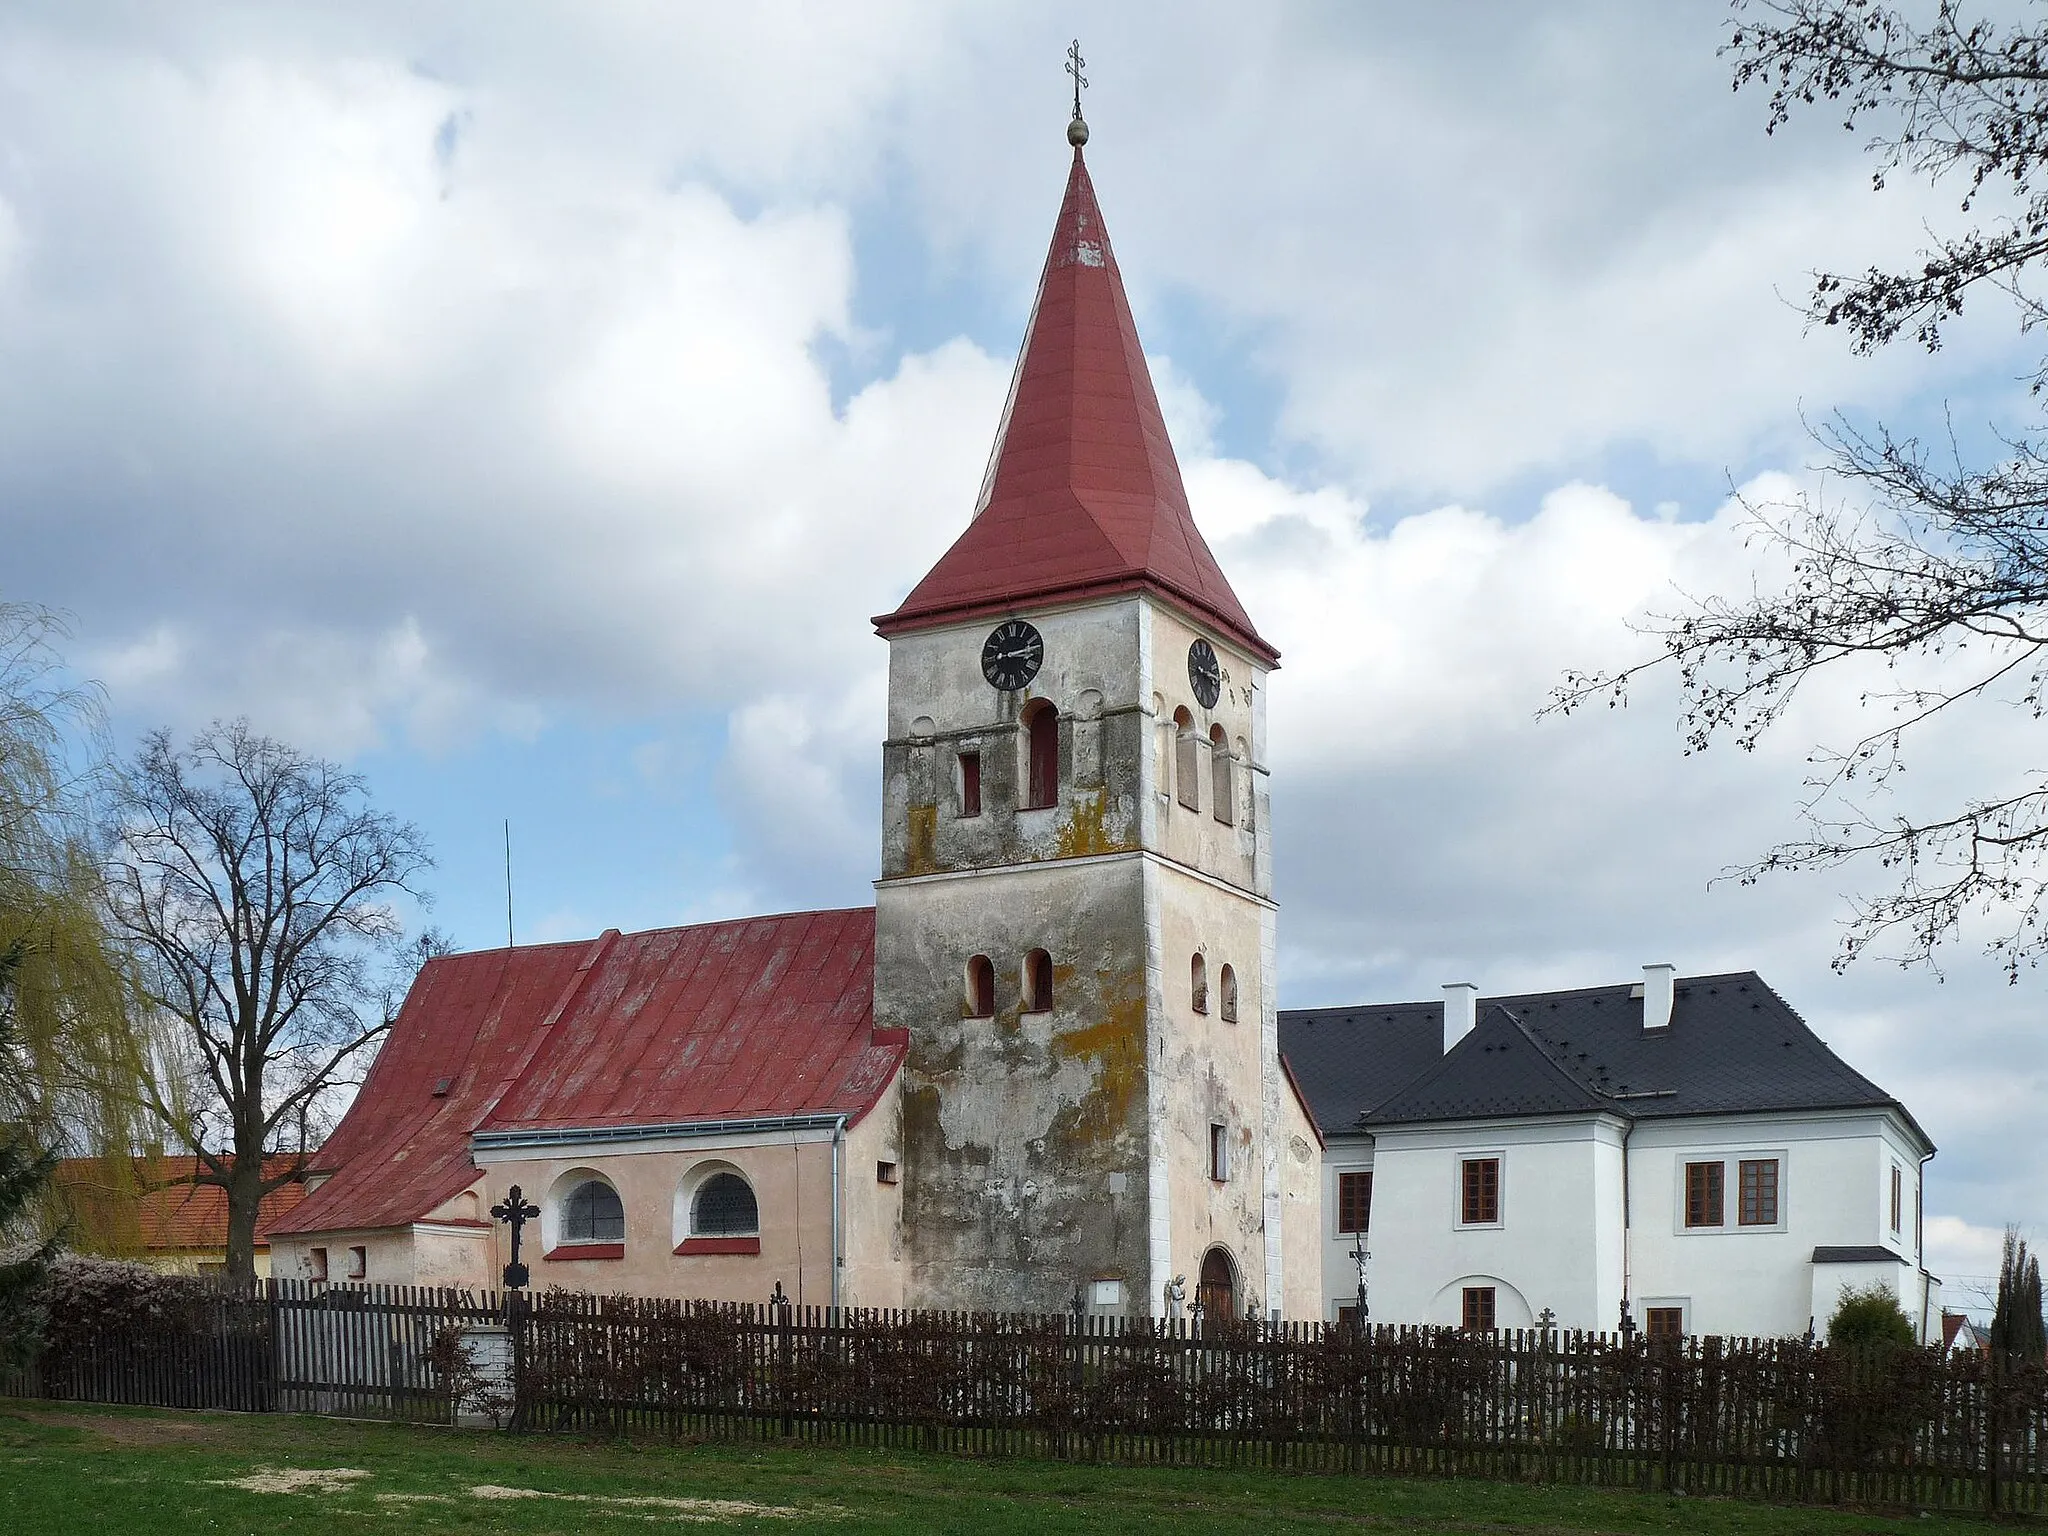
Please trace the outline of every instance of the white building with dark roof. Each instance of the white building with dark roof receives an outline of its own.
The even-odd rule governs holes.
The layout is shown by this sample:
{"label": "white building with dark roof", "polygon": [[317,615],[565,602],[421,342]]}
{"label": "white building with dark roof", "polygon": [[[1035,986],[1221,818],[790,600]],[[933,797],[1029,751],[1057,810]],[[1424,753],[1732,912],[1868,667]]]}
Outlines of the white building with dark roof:
{"label": "white building with dark roof", "polygon": [[1321,1266],[1326,1317],[1342,1317],[1358,1305],[1358,1251],[1367,1252],[1367,1309],[1372,1322],[1526,1327],[1548,1316],[1561,1328],[1613,1329],[1771,1336],[1824,1330],[1844,1286],[1889,1285],[1926,1339],[1940,1336],[1939,1281],[1925,1271],[1921,1247],[1922,1174],[1935,1148],[1904,1105],[1838,1058],[1754,972],[1680,979],[1658,964],[1637,984],[1481,999],[1471,985],[1453,985],[1435,1002],[1282,1012],[1281,1049],[1326,1141]]}

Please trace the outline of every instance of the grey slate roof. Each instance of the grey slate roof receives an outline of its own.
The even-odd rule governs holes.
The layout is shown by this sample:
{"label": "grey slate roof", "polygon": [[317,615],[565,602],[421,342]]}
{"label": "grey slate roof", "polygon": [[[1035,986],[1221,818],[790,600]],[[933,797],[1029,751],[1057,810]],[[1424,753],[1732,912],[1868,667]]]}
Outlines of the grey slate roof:
{"label": "grey slate roof", "polygon": [[1442,1059],[1442,1004],[1426,1002],[1281,1011],[1279,1015],[1280,1048],[1323,1134],[1353,1130],[1361,1110],[1378,1105]]}
{"label": "grey slate roof", "polygon": [[1601,1111],[1636,1120],[1718,1113],[1847,1108],[1896,1108],[1912,1124],[1902,1105],[1834,1055],[1791,1008],[1753,972],[1679,979],[1669,1026],[1645,1031],[1641,1001],[1630,984],[1488,998],[1479,1002],[1479,1025],[1448,1055],[1441,1054],[1441,1002],[1282,1012],[1280,1045],[1325,1135],[1429,1121]]}

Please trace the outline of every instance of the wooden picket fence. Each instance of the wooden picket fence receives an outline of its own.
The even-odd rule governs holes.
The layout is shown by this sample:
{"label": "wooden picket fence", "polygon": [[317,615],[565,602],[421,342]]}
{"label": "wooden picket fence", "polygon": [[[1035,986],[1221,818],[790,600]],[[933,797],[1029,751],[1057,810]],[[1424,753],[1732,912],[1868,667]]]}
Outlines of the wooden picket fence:
{"label": "wooden picket fence", "polygon": [[[2048,1506],[2048,1371],[1924,1349],[1857,1356],[1802,1339],[1657,1341],[1539,1330],[1470,1334],[1452,1330],[1242,1322],[1216,1323],[745,1306],[550,1292],[534,1297],[280,1282],[252,1291],[215,1293],[176,1324],[103,1333],[0,1383],[0,1393],[169,1406],[312,1412],[444,1422],[499,1388],[519,1428],[811,1440],[1075,1460],[1481,1476],[1872,1505],[2038,1513]],[[488,1336],[510,1345],[498,1374],[450,1368],[450,1340]]]}

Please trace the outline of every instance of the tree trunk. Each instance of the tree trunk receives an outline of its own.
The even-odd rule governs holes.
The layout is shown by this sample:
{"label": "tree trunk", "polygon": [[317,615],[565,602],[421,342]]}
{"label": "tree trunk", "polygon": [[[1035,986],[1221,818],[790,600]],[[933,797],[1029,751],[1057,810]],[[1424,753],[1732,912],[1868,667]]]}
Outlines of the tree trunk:
{"label": "tree trunk", "polygon": [[255,1239],[262,1189],[263,1164],[260,1147],[253,1153],[236,1150],[227,1186],[228,1222],[226,1253],[226,1273],[236,1285],[252,1285],[255,1280]]}

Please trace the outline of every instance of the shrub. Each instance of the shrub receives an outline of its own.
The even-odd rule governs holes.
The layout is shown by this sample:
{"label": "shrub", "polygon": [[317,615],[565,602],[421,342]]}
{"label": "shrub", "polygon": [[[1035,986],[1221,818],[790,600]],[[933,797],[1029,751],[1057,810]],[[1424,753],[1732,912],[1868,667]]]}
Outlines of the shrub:
{"label": "shrub", "polygon": [[1900,1307],[1896,1295],[1888,1285],[1874,1282],[1868,1289],[1843,1288],[1837,1307],[1828,1324],[1828,1341],[1830,1345],[1854,1348],[1890,1346],[1912,1347],[1917,1342],[1912,1322]]}
{"label": "shrub", "polygon": [[162,1273],[140,1263],[65,1255],[50,1264],[37,1301],[44,1318],[42,1346],[48,1355],[60,1357],[91,1339],[132,1329],[158,1336],[199,1326],[209,1286],[195,1277]]}

